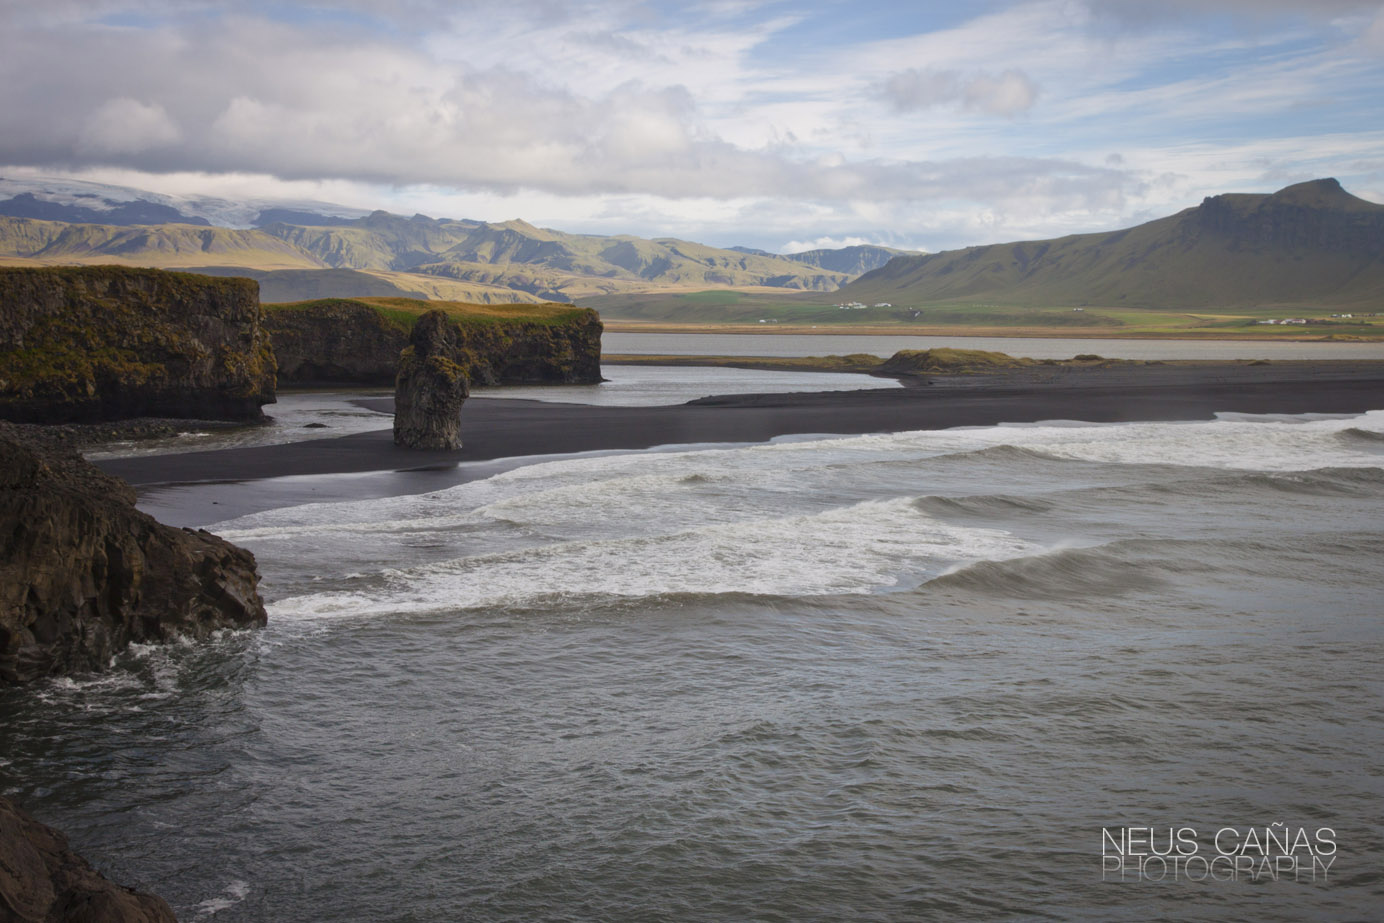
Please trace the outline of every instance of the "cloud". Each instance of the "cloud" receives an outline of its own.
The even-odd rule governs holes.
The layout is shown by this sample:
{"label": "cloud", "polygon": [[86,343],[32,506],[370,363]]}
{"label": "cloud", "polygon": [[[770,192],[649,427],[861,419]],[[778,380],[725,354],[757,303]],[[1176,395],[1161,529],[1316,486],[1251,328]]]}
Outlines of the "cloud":
{"label": "cloud", "polygon": [[[210,24],[134,29],[89,28],[41,30],[0,39],[0,163],[272,175],[287,180],[345,179],[390,185],[431,184],[512,194],[527,189],[566,195],[654,195],[670,199],[759,197],[833,201],[893,199],[927,200],[976,186],[995,191],[1060,186],[1101,198],[1129,185],[1128,175],[1065,158],[998,158],[962,163],[884,156],[862,158],[786,140],[763,147],[722,137],[703,97],[704,84],[658,83],[636,76],[606,89],[607,80],[588,77],[577,86],[554,83],[562,68],[519,69],[492,51],[465,60],[421,53],[401,40],[226,16]],[[733,91],[716,81],[739,66],[753,43],[737,28],[723,32],[634,37],[659,51],[651,65],[665,79],[670,58],[685,77],[713,70],[712,94]],[[1007,113],[1030,104],[1033,91],[1021,74],[1007,73],[958,79],[955,91],[959,105],[986,112]],[[575,56],[620,54],[566,43],[565,26],[531,40]],[[50,60],[81,61],[82,67],[54,74]]]}
{"label": "cloud", "polygon": [[959,104],[964,108],[991,115],[1012,117],[1031,108],[1038,98],[1038,88],[1021,70],[1009,69],[999,74],[978,73],[967,76],[956,70],[914,69],[893,74],[883,83],[879,91],[897,112],[911,112],[944,105]]}
{"label": "cloud", "polygon": [[[785,240],[859,237],[931,248],[1116,226],[1133,214],[1162,213],[1230,188],[1248,188],[1268,167],[1218,155],[1242,139],[1283,138],[1272,170],[1350,176],[1346,163],[1377,162],[1384,152],[1377,137],[1309,158],[1303,138],[1358,138],[1377,112],[1378,57],[1350,50],[1384,44],[1380,2],[1258,0],[999,0],[931,27],[926,4],[905,25],[888,5],[861,6],[843,30],[834,4],[709,0],[695,9],[648,0],[349,0],[334,4],[223,0],[0,0],[0,164],[127,174],[241,188],[350,190],[350,203],[490,219],[520,216],[566,228],[692,235],[774,248]],[[1257,11],[1270,10],[1273,29],[1226,29]]]}
{"label": "cloud", "polygon": [[106,101],[93,113],[79,133],[77,148],[97,159],[110,155],[138,154],[151,149],[171,145],[181,140],[181,132],[165,109],[157,103],[147,104],[128,97],[120,97]]}
{"label": "cloud", "polygon": [[1085,0],[1097,21],[1126,26],[1141,26],[1191,18],[1225,15],[1253,21],[1285,16],[1296,16],[1318,19],[1327,19],[1371,12],[1380,8],[1380,0]]}

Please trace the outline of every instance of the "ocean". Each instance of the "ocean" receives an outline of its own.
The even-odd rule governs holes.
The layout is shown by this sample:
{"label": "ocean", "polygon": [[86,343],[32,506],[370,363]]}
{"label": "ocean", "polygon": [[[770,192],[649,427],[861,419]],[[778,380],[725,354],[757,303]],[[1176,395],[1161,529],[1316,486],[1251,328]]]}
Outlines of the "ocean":
{"label": "ocean", "polygon": [[0,692],[3,788],[118,880],[162,893],[186,921],[880,920],[1355,920],[1377,918],[1384,893],[1384,410],[1361,415],[1259,416],[1225,414],[1206,422],[1016,425],[575,456],[458,475],[428,491],[275,508],[211,526],[259,556],[270,627],[201,644],[135,648],[104,675]]}

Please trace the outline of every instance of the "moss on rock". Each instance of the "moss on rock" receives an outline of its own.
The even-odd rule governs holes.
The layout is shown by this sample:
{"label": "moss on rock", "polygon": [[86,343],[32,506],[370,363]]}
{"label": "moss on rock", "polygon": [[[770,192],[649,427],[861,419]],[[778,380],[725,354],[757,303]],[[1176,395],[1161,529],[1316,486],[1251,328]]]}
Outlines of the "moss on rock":
{"label": "moss on rock", "polygon": [[249,279],[221,278],[125,267],[0,268],[0,418],[23,422],[57,423],[153,416],[246,420],[262,418],[261,405],[274,400],[275,357],[262,325],[257,283]]}

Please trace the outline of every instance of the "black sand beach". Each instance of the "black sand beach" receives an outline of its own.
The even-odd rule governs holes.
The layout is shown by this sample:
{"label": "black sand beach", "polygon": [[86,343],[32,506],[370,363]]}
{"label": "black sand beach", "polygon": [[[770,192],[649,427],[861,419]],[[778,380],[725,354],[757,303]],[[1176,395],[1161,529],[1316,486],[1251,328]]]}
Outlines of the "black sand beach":
{"label": "black sand beach", "polygon": [[[281,445],[104,460],[99,466],[137,486],[216,481],[237,481],[286,476],[449,467],[457,463],[516,457],[700,443],[760,442],[788,434],[857,434],[1062,419],[1098,422],[1210,419],[1217,412],[1270,413],[1356,413],[1384,407],[1384,363],[1361,361],[1304,361],[1263,364],[1196,362],[1081,368],[1038,367],[990,375],[935,377],[931,384],[885,390],[709,397],[681,405],[650,407],[603,407],[509,399],[472,398],[463,406],[463,447],[457,451],[414,451],[394,447],[389,430]],[[392,399],[362,402],[373,409],[392,410]]]}

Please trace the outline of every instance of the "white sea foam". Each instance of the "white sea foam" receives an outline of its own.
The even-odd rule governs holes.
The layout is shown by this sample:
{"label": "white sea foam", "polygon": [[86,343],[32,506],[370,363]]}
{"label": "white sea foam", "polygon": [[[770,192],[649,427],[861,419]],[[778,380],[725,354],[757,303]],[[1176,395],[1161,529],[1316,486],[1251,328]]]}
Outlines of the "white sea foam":
{"label": "white sea foam", "polygon": [[645,597],[672,594],[743,593],[769,595],[813,595],[868,592],[921,581],[961,561],[1010,557],[1028,552],[1032,546],[1001,530],[963,527],[939,522],[919,512],[910,497],[859,504],[814,515],[718,524],[648,537],[564,542],[524,549],[469,556],[428,565],[385,571],[381,587],[359,591],[312,594],[283,600],[271,607],[274,618],[315,618],[348,615],[372,615],[486,607],[528,607],[616,597]]}
{"label": "white sea foam", "polygon": [[[1384,431],[1384,411],[1346,417],[1229,417],[1201,422],[1099,424],[1059,422],[786,441],[745,447],[590,456],[538,463],[428,494],[286,508],[243,518],[216,529],[229,539],[263,549],[268,561],[290,554],[298,571],[333,575],[334,592],[305,594],[313,582],[300,583],[272,607],[277,618],[501,606],[544,606],[598,598],[729,592],[784,595],[872,592],[929,578],[951,566],[1024,554],[1033,547],[1008,532],[969,528],[929,517],[912,503],[926,495],[973,495],[1016,485],[1042,458],[1100,463],[1099,476],[1107,482],[1130,464],[1281,471],[1380,465],[1384,457],[1369,441],[1338,438],[1344,430]],[[995,454],[1004,445],[1038,455]]]}
{"label": "white sea foam", "polygon": [[194,909],[197,915],[195,919],[199,920],[209,918],[242,902],[250,894],[250,887],[247,882],[240,880],[233,880],[226,887],[222,894],[199,903]]}

